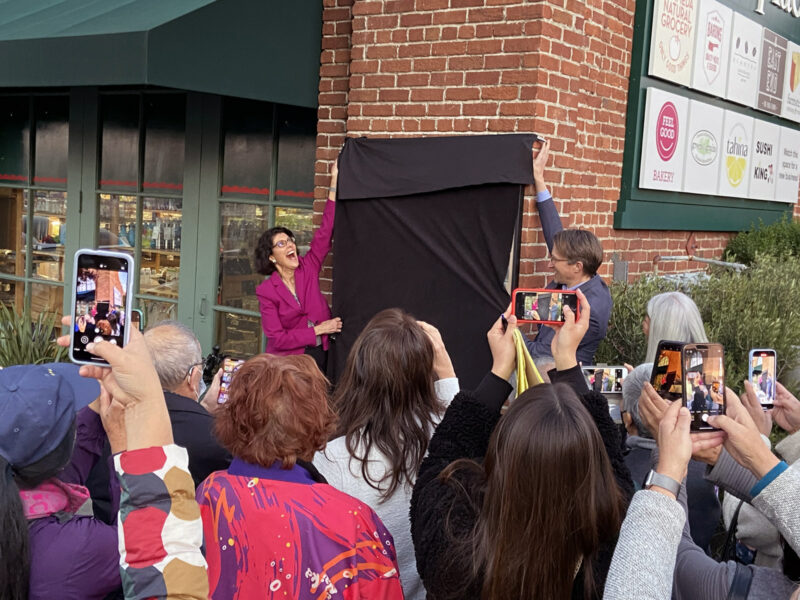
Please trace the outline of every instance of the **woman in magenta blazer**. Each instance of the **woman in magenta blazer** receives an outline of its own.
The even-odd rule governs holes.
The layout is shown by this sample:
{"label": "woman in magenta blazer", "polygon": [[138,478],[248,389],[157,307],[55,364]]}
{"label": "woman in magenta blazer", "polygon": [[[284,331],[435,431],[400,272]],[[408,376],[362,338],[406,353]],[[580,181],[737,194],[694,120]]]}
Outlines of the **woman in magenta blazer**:
{"label": "woman in magenta blazer", "polygon": [[324,374],[327,360],[328,335],[341,331],[341,318],[332,318],[329,307],[320,290],[319,275],[324,260],[331,248],[331,238],[333,233],[338,166],[335,162],[331,175],[331,185],[321,224],[315,233],[308,252],[302,258],[298,254],[293,233],[285,227],[274,227],[261,234],[255,252],[255,261],[258,272],[268,277],[256,288],[262,319],[262,327],[267,338],[266,352],[274,355],[308,354],[312,356]]}

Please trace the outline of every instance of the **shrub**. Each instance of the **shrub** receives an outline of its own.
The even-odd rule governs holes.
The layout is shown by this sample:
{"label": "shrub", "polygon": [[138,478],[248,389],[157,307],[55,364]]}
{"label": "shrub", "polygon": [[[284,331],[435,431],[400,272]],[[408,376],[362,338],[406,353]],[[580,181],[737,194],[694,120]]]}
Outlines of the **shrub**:
{"label": "shrub", "polygon": [[712,269],[708,278],[684,285],[665,279],[644,278],[634,283],[613,283],[611,288],[614,305],[607,335],[596,355],[596,361],[615,365],[626,361],[635,365],[643,362],[646,352],[646,342],[640,328],[649,298],[664,291],[683,291],[695,301],[702,315],[709,341],[722,343],[725,349],[727,385],[738,392],[742,390],[742,383],[747,374],[747,354],[751,348],[774,348],[778,356],[778,378],[793,387],[799,383],[785,381],[787,372],[800,364],[800,258],[781,259],[761,255],[749,269],[740,273],[720,268]]}
{"label": "shrub", "polygon": [[36,319],[32,319],[30,303],[26,302],[23,311],[19,313],[11,307],[0,302],[0,367],[4,367],[21,364],[37,364],[63,361],[66,357],[66,349],[56,345],[55,336],[60,329],[57,314],[40,313]]}
{"label": "shrub", "polygon": [[741,233],[730,240],[723,255],[723,260],[743,263],[748,265],[753,264],[759,254],[779,257],[800,256],[800,222],[791,220],[785,217],[781,221],[768,225],[761,224],[751,227],[750,231]]}

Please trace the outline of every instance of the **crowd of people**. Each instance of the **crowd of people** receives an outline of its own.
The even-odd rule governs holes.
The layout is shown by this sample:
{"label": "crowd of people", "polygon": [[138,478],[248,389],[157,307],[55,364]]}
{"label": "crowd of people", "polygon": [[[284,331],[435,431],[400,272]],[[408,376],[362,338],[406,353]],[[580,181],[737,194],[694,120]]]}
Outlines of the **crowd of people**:
{"label": "crowd of people", "polygon": [[[588,386],[580,364],[590,364],[608,326],[612,300],[598,272],[603,249],[591,233],[564,229],[542,179],[548,145],[533,158],[536,188],[555,278],[549,289],[575,289],[580,310],[562,307],[564,323],[540,329],[529,346],[548,379],[513,398],[511,383],[518,359],[517,322],[509,309],[489,327],[486,338],[493,360],[477,389],[462,390],[440,331],[396,307],[375,314],[357,338],[335,390],[323,374],[327,337],[342,327],[317,301],[319,267],[330,246],[335,188],[309,254],[299,258],[290,230],[268,231],[256,251],[269,275],[259,290],[269,351],[244,361],[229,384],[227,401],[218,403],[221,370],[205,389],[201,345],[190,328],[170,320],[131,335],[124,348],[101,340],[86,347],[110,366],[25,365],[0,369],[0,598],[5,600],[154,598],[447,599],[798,599],[796,552],[800,551],[800,513],[792,501],[800,489],[800,401],[778,382],[772,411],[763,411],[757,387],[746,382],[742,398],[723,388],[725,413],[708,417],[715,430],[691,433],[689,408],[663,398],[650,382],[658,341],[708,342],[700,313],[690,298],[678,292],[655,295],[643,316],[649,362],[632,368],[622,384],[622,429],[613,421],[602,385]],[[713,556],[711,545],[722,516],[736,547],[726,556]],[[768,441],[774,422],[788,434],[773,450]],[[72,316],[61,321],[69,328],[77,326]]]}

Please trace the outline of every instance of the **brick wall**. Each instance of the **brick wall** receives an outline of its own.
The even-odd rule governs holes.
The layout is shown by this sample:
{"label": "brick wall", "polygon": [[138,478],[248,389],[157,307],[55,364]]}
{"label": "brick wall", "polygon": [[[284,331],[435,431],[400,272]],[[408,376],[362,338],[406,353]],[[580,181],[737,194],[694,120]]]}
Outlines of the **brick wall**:
{"label": "brick wall", "polygon": [[[329,164],[345,135],[379,137],[534,132],[551,139],[552,159],[546,176],[566,226],[589,228],[602,240],[607,256],[600,273],[610,278],[612,254],[628,262],[629,278],[652,272],[656,255],[683,255],[691,232],[626,231],[613,229],[613,215],[620,189],[628,86],[635,0],[555,0],[528,2],[509,0],[324,0],[316,198],[325,197]],[[547,275],[546,252],[531,187],[525,196],[519,285],[542,286]],[[718,258],[731,234],[697,233],[697,256]],[[698,270],[701,264],[684,261],[658,264],[659,272]]]}

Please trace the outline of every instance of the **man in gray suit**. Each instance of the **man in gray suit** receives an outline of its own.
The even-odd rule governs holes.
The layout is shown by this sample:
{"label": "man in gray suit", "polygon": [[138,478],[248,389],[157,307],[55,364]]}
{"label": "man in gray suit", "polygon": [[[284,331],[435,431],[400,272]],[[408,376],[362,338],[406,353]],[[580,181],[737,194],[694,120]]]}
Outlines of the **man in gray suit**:
{"label": "man in gray suit", "polygon": [[[552,197],[545,184],[544,171],[549,152],[549,141],[543,141],[533,160],[534,184],[537,197],[537,206],[549,254],[549,265],[554,274],[553,280],[546,287],[551,289],[574,290],[580,288],[592,308],[589,329],[577,349],[577,360],[584,365],[594,365],[594,355],[600,343],[605,336],[612,308],[612,299],[607,286],[597,272],[603,260],[603,249],[597,237],[587,230],[564,229]],[[551,342],[555,332],[551,327],[540,326],[537,334],[533,340],[526,340],[526,345],[537,365],[542,366],[552,361]]]}

